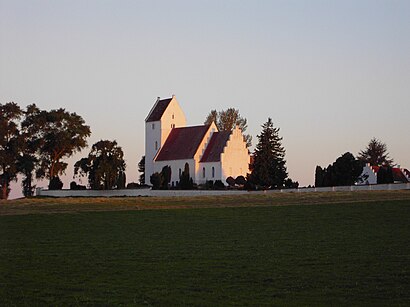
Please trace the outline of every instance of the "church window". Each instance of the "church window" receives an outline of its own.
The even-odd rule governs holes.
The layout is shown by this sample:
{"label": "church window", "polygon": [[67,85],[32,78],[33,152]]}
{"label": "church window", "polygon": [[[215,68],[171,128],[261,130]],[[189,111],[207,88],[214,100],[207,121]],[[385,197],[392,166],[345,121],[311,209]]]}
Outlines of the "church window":
{"label": "church window", "polygon": [[171,124],[171,129],[175,128],[175,124]]}
{"label": "church window", "polygon": [[155,150],[158,150],[158,143],[159,142],[155,141]]}
{"label": "church window", "polygon": [[152,123],[152,128],[154,131],[155,127],[155,123]]}
{"label": "church window", "polygon": [[174,114],[172,114],[172,119],[174,119]]}
{"label": "church window", "polygon": [[203,178],[205,178],[206,174],[205,167],[203,167]]}
{"label": "church window", "polygon": [[216,177],[215,176],[215,169],[216,168],[212,167],[212,178]]}
{"label": "church window", "polygon": [[182,171],[180,167],[179,169],[179,177],[181,177],[182,173]]}

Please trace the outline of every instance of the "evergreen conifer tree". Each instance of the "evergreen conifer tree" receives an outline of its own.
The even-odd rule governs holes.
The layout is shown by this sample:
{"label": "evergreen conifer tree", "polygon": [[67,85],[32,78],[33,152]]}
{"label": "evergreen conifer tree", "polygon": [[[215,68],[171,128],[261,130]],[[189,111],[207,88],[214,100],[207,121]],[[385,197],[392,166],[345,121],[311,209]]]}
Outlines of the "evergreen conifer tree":
{"label": "evergreen conifer tree", "polygon": [[285,158],[285,150],[282,145],[282,139],[279,135],[280,128],[274,128],[271,118],[268,118],[268,121],[262,125],[262,129],[261,134],[257,136],[258,140],[258,143],[254,152],[254,161],[251,167],[252,171],[250,178],[251,178],[252,183],[267,188],[279,188],[283,186],[284,182],[288,175],[285,164],[286,164]]}

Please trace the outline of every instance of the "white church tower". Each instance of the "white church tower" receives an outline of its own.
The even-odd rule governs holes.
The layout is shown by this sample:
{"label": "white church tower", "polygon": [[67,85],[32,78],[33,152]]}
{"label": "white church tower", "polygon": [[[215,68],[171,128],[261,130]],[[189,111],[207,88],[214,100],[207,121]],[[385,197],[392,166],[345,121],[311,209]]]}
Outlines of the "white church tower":
{"label": "white church tower", "polygon": [[150,184],[150,177],[154,172],[154,159],[165,142],[172,129],[186,126],[186,118],[174,94],[171,98],[163,99],[158,98],[145,120],[145,184]]}

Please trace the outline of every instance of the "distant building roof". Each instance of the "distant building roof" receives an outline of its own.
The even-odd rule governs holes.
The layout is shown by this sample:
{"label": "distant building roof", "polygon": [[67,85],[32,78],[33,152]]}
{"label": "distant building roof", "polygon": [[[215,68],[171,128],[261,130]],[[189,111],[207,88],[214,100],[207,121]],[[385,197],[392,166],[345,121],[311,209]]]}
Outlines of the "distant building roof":
{"label": "distant building roof", "polygon": [[231,131],[222,131],[218,132],[214,132],[208,145],[207,146],[205,151],[200,162],[219,162],[225,146],[231,134]]}
{"label": "distant building roof", "polygon": [[379,166],[371,166],[372,170],[376,173],[378,173],[378,172],[380,168]]}
{"label": "distant building roof", "polygon": [[403,173],[401,169],[399,168],[394,168],[392,169],[394,181],[396,182],[400,182],[407,183],[408,181],[406,177]]}
{"label": "distant building roof", "polygon": [[210,126],[211,125],[200,125],[202,126],[197,126],[177,128],[172,129],[168,137],[155,160],[158,161],[179,160],[184,159],[192,159],[197,151],[199,146]]}
{"label": "distant building roof", "polygon": [[[407,175],[408,177],[410,173],[409,172],[407,169],[403,169],[403,170],[399,168],[392,168],[392,172],[394,181],[397,182],[401,182],[405,183],[409,182],[406,176]],[[381,167],[379,166],[371,166],[372,170],[377,174],[379,171]],[[385,168],[384,166],[383,168]]]}
{"label": "distant building roof", "polygon": [[166,99],[158,100],[155,105],[153,109],[149,115],[146,121],[146,122],[159,121],[167,108],[172,99],[173,98],[168,98]]}

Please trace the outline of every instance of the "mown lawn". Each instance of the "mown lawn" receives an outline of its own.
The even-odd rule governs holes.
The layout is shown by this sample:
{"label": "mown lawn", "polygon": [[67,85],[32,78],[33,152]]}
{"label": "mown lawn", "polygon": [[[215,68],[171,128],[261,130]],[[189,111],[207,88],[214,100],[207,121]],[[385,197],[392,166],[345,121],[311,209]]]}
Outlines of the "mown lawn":
{"label": "mown lawn", "polygon": [[123,211],[83,212],[17,215],[0,215],[0,306],[65,305],[205,305],[209,306],[242,305],[260,306],[265,305],[308,305],[312,306],[347,305],[367,306],[382,305],[410,305],[410,200],[387,200],[381,201],[311,205],[272,206]]}

